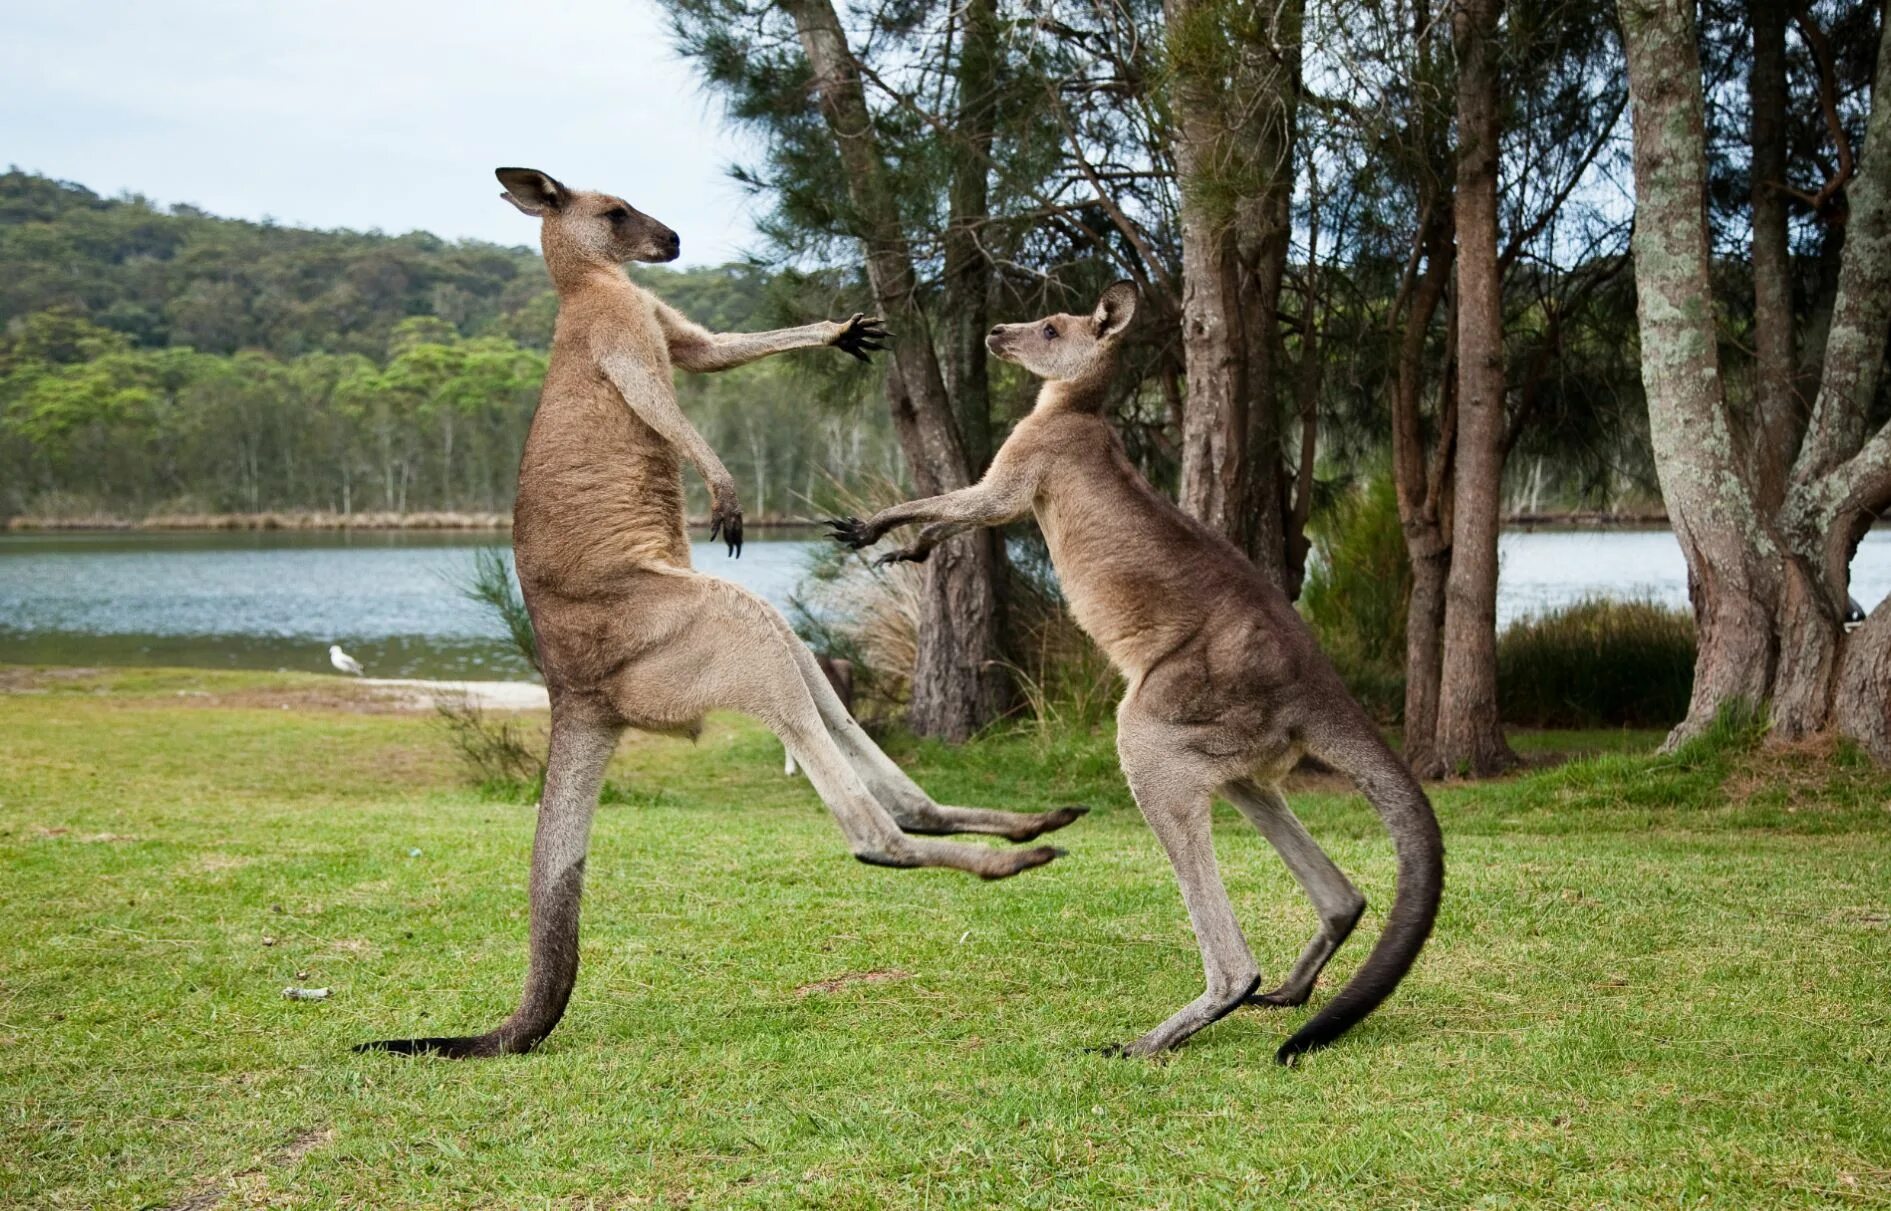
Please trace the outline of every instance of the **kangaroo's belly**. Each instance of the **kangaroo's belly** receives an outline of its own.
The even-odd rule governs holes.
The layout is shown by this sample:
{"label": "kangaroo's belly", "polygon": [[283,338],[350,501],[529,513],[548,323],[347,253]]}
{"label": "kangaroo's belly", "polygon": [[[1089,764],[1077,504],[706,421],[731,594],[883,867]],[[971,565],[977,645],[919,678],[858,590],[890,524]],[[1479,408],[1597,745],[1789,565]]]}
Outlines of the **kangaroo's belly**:
{"label": "kangaroo's belly", "polygon": [[608,594],[626,572],[654,564],[689,566],[681,469],[678,451],[631,411],[595,367],[563,365],[555,354],[522,459],[515,511],[514,548],[521,581],[528,593],[542,587],[572,598]]}
{"label": "kangaroo's belly", "polygon": [[1101,648],[1116,668],[1133,682],[1200,627],[1200,603],[1189,599],[1185,587],[1171,574],[1170,555],[1143,549],[1149,545],[1123,518],[1101,515],[1089,509],[1070,509],[1054,497],[1040,502],[1037,514],[1061,588],[1076,622]]}

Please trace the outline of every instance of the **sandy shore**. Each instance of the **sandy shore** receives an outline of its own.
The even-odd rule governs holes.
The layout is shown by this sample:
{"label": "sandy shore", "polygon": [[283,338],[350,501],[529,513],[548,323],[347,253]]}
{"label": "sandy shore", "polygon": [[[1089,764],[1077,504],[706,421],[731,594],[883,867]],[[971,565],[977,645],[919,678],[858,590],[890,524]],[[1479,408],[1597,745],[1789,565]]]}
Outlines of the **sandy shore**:
{"label": "sandy shore", "polygon": [[549,710],[549,699],[545,687],[536,683],[507,681],[444,681],[413,679],[363,678],[358,684],[367,687],[381,697],[413,710],[433,710],[442,703],[466,701],[482,709],[516,711]]}

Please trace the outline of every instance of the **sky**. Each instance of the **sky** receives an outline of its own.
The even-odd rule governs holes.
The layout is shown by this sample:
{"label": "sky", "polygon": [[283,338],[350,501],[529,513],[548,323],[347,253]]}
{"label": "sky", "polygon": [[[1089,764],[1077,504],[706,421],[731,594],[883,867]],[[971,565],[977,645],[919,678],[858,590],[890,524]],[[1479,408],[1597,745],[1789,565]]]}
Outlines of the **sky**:
{"label": "sky", "polygon": [[0,163],[76,182],[107,196],[131,190],[164,204],[187,202],[216,214],[305,226],[433,232],[444,237],[535,245],[534,223],[500,200],[492,169],[505,164],[543,169],[570,185],[613,192],[680,232],[684,265],[721,263],[754,242],[750,203],[725,170],[743,156],[739,138],[720,124],[720,107],[672,50],[662,13],[651,0],[579,0],[528,5],[465,0],[252,0],[236,4],[217,0],[0,0]]}

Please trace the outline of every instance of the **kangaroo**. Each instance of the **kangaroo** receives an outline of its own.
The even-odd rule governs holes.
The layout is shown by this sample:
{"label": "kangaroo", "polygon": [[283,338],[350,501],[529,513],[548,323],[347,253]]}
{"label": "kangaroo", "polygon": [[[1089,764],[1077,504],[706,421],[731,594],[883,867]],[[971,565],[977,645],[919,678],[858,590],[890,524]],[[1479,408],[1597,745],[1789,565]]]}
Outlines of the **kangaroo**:
{"label": "kangaroo", "polygon": [[743,521],[733,478],[676,404],[671,372],[723,370],[788,350],[831,346],[865,360],[889,335],[867,316],[755,334],[710,334],[629,280],[624,263],[673,261],[681,252],[678,234],[613,195],[571,189],[535,169],[497,169],[505,200],[541,222],[541,248],[560,300],[548,371],[523,454],[514,515],[515,561],[551,703],[550,749],[531,858],[528,972],[520,1007],[495,1029],[475,1036],[387,1040],[356,1048],[462,1057],[528,1052],[560,1021],[576,979],[580,899],[590,831],[605,767],[624,728],[694,736],[709,710],[732,709],[757,717],[780,737],[805,770],[860,862],[889,867],[945,866],[997,880],[1046,863],[1063,852],[1046,846],[1002,849],[922,837],[971,831],[1022,842],[1070,823],[1086,810],[1075,806],[1034,814],[937,805],[875,746],[843,707],[810,653],[775,609],[741,586],[692,570],[685,529],[681,459],[693,464],[713,495],[711,538],[721,535],[731,556],[740,555]]}
{"label": "kangaroo", "polygon": [[[814,659],[844,707],[851,715],[853,708],[853,661],[843,658],[834,658],[817,654]],[[785,750],[784,775],[792,777],[798,772],[792,753]]]}
{"label": "kangaroo", "polygon": [[[1334,1040],[1380,1005],[1408,971],[1432,929],[1443,881],[1442,840],[1426,794],[1349,693],[1286,597],[1235,546],[1183,512],[1139,475],[1101,412],[1122,336],[1137,307],[1134,285],[1121,281],[1106,290],[1090,316],[1064,314],[991,329],[988,349],[1044,380],[1034,410],[1015,427],[978,485],[889,508],[868,518],[830,521],[838,541],[859,550],[908,523],[926,523],[911,546],[880,557],[879,563],[924,560],[938,543],[971,527],[1002,525],[1034,512],[1073,615],[1127,680],[1118,715],[1118,756],[1135,800],[1172,862],[1203,957],[1207,988],[1201,996],[1117,1053],[1146,1056],[1174,1047],[1241,1005],[1297,1006],[1307,1002],[1320,972],[1360,919],[1366,902],[1288,808],[1276,784],[1306,752],[1349,776],[1376,808],[1394,840],[1398,861],[1397,895],[1380,940],[1348,985],[1278,1049],[1281,1063]],[[1210,835],[1210,806],[1216,793],[1226,796],[1276,849],[1319,913],[1320,927],[1277,989],[1258,994],[1259,973],[1220,879]]]}

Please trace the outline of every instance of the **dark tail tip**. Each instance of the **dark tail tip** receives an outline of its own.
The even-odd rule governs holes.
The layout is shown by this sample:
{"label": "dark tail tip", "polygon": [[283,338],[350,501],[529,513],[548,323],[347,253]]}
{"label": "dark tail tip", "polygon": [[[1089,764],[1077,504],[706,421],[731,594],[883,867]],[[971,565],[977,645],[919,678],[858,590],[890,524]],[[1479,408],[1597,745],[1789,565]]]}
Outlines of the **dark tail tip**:
{"label": "dark tail tip", "polygon": [[452,1059],[492,1056],[504,1053],[504,1048],[489,1035],[459,1037],[435,1037],[382,1040],[359,1044],[350,1049],[355,1053],[386,1052],[392,1054],[413,1056],[426,1055]]}
{"label": "dark tail tip", "polygon": [[1354,777],[1390,832],[1397,855],[1397,881],[1394,901],[1378,941],[1349,982],[1275,1052],[1277,1062],[1290,1066],[1302,1055],[1332,1043],[1374,1011],[1395,990],[1414,963],[1432,931],[1442,893],[1444,876],[1443,847],[1436,819],[1422,789],[1402,764],[1386,750],[1376,776]]}

